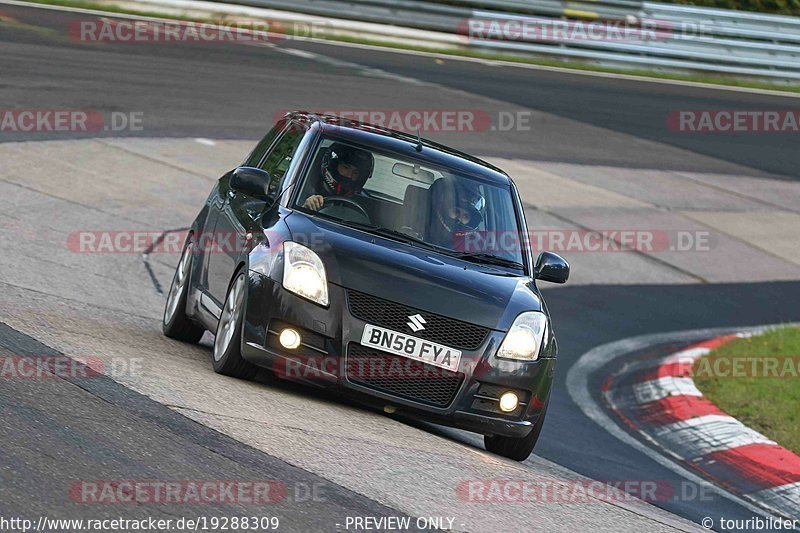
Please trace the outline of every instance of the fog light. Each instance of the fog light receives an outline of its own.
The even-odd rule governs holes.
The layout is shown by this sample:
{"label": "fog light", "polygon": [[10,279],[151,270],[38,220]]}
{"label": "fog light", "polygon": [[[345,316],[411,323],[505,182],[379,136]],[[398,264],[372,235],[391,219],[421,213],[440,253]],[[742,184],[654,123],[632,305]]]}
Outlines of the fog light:
{"label": "fog light", "polygon": [[295,349],[300,345],[301,341],[301,337],[299,333],[294,329],[290,328],[286,328],[280,333],[279,340],[282,346],[287,349]]}
{"label": "fog light", "polygon": [[499,401],[499,406],[501,411],[506,412],[511,412],[515,410],[519,404],[519,400],[516,394],[512,392],[507,392],[502,394]]}

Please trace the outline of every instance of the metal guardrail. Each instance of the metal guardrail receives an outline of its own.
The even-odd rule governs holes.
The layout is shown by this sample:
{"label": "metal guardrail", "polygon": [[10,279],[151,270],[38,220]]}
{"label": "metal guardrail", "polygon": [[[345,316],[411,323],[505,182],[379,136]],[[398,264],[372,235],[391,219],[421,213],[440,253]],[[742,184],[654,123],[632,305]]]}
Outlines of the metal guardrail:
{"label": "metal guardrail", "polygon": [[[432,31],[452,36],[461,35],[459,46],[494,52],[546,56],[609,65],[715,72],[724,74],[800,80],[800,18],[629,0],[568,1],[563,0],[233,0],[234,3],[277,9],[331,18],[345,19]],[[624,38],[553,38],[553,29],[560,28],[572,35],[572,31],[591,28],[613,29],[615,25],[629,30]],[[526,35],[521,32],[495,35],[491,38],[467,30],[478,28],[528,28],[534,30]],[[542,31],[547,31],[550,38],[542,38]]]}

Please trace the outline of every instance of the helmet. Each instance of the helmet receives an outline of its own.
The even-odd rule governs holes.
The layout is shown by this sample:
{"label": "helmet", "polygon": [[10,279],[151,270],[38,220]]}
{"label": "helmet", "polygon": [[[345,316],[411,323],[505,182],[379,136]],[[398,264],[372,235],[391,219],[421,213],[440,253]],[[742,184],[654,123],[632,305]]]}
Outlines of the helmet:
{"label": "helmet", "polygon": [[478,212],[482,212],[484,210],[486,203],[485,199],[480,189],[480,185],[477,183],[470,182],[466,180],[460,180],[460,190],[458,194],[459,200],[459,204],[465,203],[475,208]]}
{"label": "helmet", "polygon": [[[374,158],[371,152],[336,142],[331,145],[325,152],[322,158],[321,165],[322,184],[329,195],[346,196],[360,191],[364,184],[371,176],[374,164]],[[342,175],[338,170],[341,163],[354,166],[358,172],[358,178],[354,180]]]}
{"label": "helmet", "polygon": [[482,221],[481,211],[485,204],[484,198],[480,193],[479,186],[471,184],[464,179],[457,179],[450,177],[444,177],[435,181],[430,188],[432,210],[434,218],[438,220],[441,225],[451,231],[476,229]]}

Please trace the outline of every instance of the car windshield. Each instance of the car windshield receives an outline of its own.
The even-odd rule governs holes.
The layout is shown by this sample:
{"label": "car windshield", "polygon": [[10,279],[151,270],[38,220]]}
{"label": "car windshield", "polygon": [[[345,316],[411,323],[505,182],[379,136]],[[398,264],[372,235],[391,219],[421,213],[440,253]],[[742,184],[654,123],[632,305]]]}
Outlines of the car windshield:
{"label": "car windshield", "polygon": [[483,180],[402,156],[324,137],[312,159],[312,165],[301,184],[293,207],[321,215],[363,230],[478,262],[521,268],[523,263],[519,228],[510,186]]}

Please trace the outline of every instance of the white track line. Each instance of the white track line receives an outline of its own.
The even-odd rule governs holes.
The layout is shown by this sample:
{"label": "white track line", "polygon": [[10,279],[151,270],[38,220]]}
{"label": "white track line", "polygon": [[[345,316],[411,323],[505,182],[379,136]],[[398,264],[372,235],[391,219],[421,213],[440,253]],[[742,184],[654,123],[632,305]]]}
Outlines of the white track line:
{"label": "white track line", "polygon": [[702,396],[702,394],[697,388],[693,380],[688,377],[679,377],[666,376],[653,380],[641,382],[632,385],[633,395],[637,404],[647,403],[659,400],[671,396],[683,395],[694,396]]}
{"label": "white track line", "polygon": [[654,435],[664,448],[668,449],[682,458],[690,461],[707,455],[714,452],[728,450],[742,446],[753,444],[777,444],[765,436],[749,428],[736,419],[728,415],[711,414],[654,427]]}

